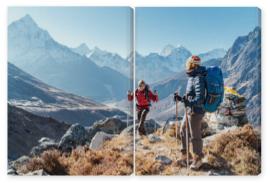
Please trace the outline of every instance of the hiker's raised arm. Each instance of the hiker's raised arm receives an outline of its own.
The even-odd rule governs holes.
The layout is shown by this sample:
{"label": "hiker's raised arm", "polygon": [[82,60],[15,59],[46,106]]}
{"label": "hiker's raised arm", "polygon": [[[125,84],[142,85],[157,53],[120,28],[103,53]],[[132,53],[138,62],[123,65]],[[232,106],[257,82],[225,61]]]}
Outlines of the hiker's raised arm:
{"label": "hiker's raised arm", "polygon": [[134,96],[133,91],[132,93],[129,89],[127,96],[128,96],[128,100],[131,101],[133,100]]}
{"label": "hiker's raised arm", "polygon": [[158,102],[158,94],[156,90],[155,89],[154,94],[150,89],[149,92],[149,96],[150,100],[152,100],[154,102]]}

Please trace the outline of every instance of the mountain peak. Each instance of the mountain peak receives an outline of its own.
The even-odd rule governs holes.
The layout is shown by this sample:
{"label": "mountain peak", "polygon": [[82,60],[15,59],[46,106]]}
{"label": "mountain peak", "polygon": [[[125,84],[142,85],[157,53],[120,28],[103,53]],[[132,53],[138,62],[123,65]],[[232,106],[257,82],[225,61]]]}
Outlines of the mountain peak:
{"label": "mountain peak", "polygon": [[32,17],[28,14],[26,14],[26,15],[19,19],[11,23],[8,28],[9,30],[8,29],[9,34],[20,36],[20,37],[24,35],[24,36],[29,37],[35,37],[41,38],[44,40],[52,39],[47,31],[39,27],[39,26]]}
{"label": "mountain peak", "polygon": [[179,44],[176,46],[176,48],[181,49],[186,49],[183,45]]}
{"label": "mountain peak", "polygon": [[89,49],[88,45],[86,43],[82,43],[77,47],[80,48],[85,48]]}
{"label": "mountain peak", "polygon": [[260,36],[261,32],[261,28],[258,26],[254,28],[253,31],[250,32],[248,36],[250,36],[248,37],[252,39],[252,37],[255,37]]}
{"label": "mountain peak", "polygon": [[223,48],[216,48],[214,49],[213,49],[209,51],[202,53],[199,54],[199,56],[203,62],[206,61],[213,59],[223,58],[226,54],[227,51]]}
{"label": "mountain peak", "polygon": [[83,56],[89,54],[91,51],[86,43],[81,43],[78,47],[74,48],[72,48],[73,51]]}
{"label": "mountain peak", "polygon": [[176,47],[171,44],[168,44],[161,50],[160,55],[165,56],[167,56],[171,54],[171,53],[175,48]]}
{"label": "mountain peak", "polygon": [[22,23],[27,26],[38,27],[36,23],[33,19],[29,14],[27,14],[21,18],[17,21],[15,22],[19,22]]}
{"label": "mountain peak", "polygon": [[21,19],[29,21],[34,21],[30,15],[28,14],[26,14],[26,15],[21,18]]}
{"label": "mountain peak", "polygon": [[175,46],[171,44],[167,44],[162,50],[160,53],[160,55],[166,57],[176,53],[181,53],[179,52],[183,53],[181,52],[186,53],[190,53],[190,51],[183,46],[184,45],[179,44],[176,46]]}
{"label": "mountain peak", "polygon": [[177,50],[179,53],[179,51],[190,52],[187,48],[182,45],[177,45],[177,47],[173,50]]}
{"label": "mountain peak", "polygon": [[92,51],[92,52],[96,54],[103,55],[107,54],[110,53],[105,50],[101,49],[97,46],[95,46]]}

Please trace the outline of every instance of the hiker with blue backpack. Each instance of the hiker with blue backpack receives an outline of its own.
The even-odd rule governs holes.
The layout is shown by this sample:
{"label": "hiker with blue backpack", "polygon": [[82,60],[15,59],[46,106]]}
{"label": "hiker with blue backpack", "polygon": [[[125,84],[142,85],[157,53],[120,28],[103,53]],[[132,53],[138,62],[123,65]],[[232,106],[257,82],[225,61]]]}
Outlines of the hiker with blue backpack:
{"label": "hiker with blue backpack", "polygon": [[[196,56],[191,56],[186,63],[186,73],[188,77],[186,91],[185,95],[181,97],[177,92],[174,95],[174,100],[179,101],[183,103],[185,107],[185,115],[180,129],[181,143],[181,151],[182,155],[180,161],[185,163],[188,167],[194,170],[198,170],[202,166],[203,150],[203,144],[202,137],[201,126],[205,112],[215,112],[223,99],[224,88],[223,83],[223,78],[221,70],[219,67],[211,67],[207,68],[201,65],[201,61],[200,57]],[[189,157],[191,156],[189,150],[189,140],[191,141],[192,151],[192,162],[189,167]]]}

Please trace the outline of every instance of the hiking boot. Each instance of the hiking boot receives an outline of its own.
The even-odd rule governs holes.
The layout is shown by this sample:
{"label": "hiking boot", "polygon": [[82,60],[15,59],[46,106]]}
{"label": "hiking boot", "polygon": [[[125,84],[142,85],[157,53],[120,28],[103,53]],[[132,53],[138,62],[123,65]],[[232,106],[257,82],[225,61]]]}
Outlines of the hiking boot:
{"label": "hiking boot", "polygon": [[193,160],[192,164],[190,166],[191,169],[194,170],[199,170],[199,169],[202,165],[203,164],[202,159],[201,157],[194,157]]}
{"label": "hiking boot", "polygon": [[[177,164],[182,167],[187,167],[187,153],[186,152],[182,152],[181,155],[180,159],[177,161]],[[192,159],[191,153],[189,153],[189,165],[191,163],[191,159]]]}
{"label": "hiking boot", "polygon": [[138,131],[140,136],[142,136],[146,135],[146,132],[144,126],[139,126]]}

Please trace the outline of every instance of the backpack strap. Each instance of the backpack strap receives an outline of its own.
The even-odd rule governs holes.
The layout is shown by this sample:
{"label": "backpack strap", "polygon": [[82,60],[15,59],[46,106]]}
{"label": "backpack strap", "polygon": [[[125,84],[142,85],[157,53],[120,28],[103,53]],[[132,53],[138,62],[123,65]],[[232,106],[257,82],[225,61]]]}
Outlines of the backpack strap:
{"label": "backpack strap", "polygon": [[149,91],[149,86],[147,84],[145,87],[145,97],[149,103],[150,104]]}

